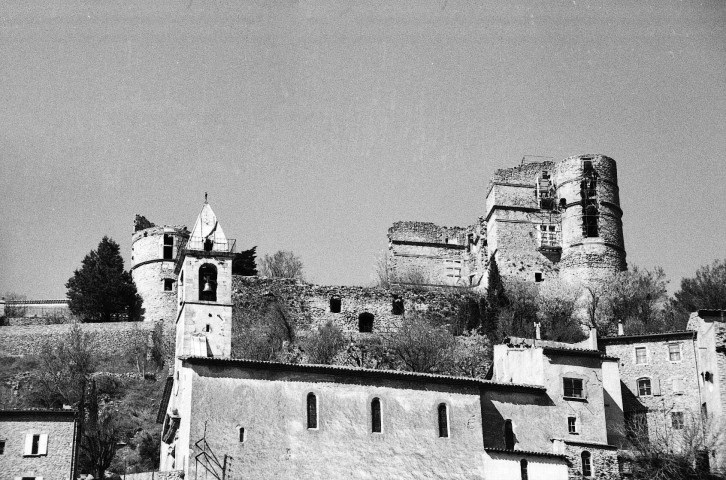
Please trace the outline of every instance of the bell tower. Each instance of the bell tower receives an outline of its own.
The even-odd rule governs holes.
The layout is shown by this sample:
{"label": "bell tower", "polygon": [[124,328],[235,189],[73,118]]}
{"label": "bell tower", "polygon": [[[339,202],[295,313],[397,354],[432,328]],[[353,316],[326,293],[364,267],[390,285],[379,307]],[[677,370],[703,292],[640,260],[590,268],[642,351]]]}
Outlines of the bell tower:
{"label": "bell tower", "polygon": [[227,238],[212,209],[206,200],[205,194],[205,202],[187,242],[180,249],[175,270],[178,276],[178,305],[176,323],[176,357],[187,356],[231,357],[231,348],[232,302],[231,296],[232,280],[232,263],[234,252],[235,240]]}

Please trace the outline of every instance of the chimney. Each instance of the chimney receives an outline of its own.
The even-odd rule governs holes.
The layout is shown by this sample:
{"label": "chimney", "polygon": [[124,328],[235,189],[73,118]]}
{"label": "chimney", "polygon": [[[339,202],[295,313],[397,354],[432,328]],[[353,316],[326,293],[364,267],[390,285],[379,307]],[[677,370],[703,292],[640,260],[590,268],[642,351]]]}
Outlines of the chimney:
{"label": "chimney", "polygon": [[618,321],[618,328],[617,333],[618,331],[618,336],[624,336],[624,329],[622,321]]}
{"label": "chimney", "polygon": [[597,330],[595,327],[591,327],[589,333],[589,345],[590,349],[594,350],[598,350],[598,345]]}
{"label": "chimney", "polygon": [[540,322],[536,322],[534,323],[535,329],[535,339],[537,340],[541,340],[541,330],[540,326],[541,326]]}

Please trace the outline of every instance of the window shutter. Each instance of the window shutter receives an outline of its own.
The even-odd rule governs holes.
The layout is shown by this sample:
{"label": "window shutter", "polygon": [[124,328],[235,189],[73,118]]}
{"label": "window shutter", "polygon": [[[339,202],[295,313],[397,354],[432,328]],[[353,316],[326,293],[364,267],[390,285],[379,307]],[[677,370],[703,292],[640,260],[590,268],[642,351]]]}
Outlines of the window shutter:
{"label": "window shutter", "polygon": [[632,380],[628,383],[628,387],[635,396],[639,396],[639,393],[637,385],[637,380],[635,379],[633,380]]}
{"label": "window shutter", "polygon": [[25,438],[25,442],[24,455],[30,455],[32,454],[32,450],[33,434],[26,434]]}
{"label": "window shutter", "polygon": [[678,394],[683,393],[683,391],[681,383],[681,378],[677,377],[672,379],[672,389],[674,394]]}
{"label": "window shutter", "polygon": [[48,434],[41,434],[40,437],[38,452],[39,455],[47,455],[47,448]]}
{"label": "window shutter", "polygon": [[651,379],[651,381],[652,395],[657,396],[661,396],[660,379],[656,377],[655,377]]}

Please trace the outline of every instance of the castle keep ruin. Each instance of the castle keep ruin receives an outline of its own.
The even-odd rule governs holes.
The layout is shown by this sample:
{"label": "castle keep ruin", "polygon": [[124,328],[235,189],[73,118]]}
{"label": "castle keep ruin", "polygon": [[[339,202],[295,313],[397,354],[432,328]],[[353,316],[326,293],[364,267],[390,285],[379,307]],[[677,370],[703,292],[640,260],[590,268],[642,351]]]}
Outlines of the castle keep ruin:
{"label": "castle keep ruin", "polygon": [[389,277],[400,283],[419,283],[486,288],[487,272],[491,259],[495,258],[502,276],[509,279],[532,282],[539,282],[554,278],[572,281],[597,282],[627,268],[623,236],[616,162],[605,155],[589,154],[569,157],[558,161],[524,162],[516,167],[497,170],[487,186],[484,216],[476,224],[466,227],[440,227],[431,223],[415,222],[396,222],[389,230]]}

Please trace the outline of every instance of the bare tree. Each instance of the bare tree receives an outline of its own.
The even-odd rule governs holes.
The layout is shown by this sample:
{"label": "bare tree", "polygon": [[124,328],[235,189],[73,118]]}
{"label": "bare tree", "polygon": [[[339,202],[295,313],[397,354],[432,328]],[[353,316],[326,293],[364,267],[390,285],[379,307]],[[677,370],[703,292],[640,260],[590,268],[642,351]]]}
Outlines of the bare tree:
{"label": "bare tree", "polygon": [[450,370],[447,373],[454,375],[475,378],[483,378],[488,372],[492,359],[492,348],[491,343],[486,336],[478,334],[473,331],[469,331],[456,338],[456,342],[451,352],[452,358]]}
{"label": "bare tree", "polygon": [[337,354],[342,350],[346,343],[341,329],[329,320],[327,323],[320,327],[302,342],[302,348],[307,355],[309,363],[322,364],[332,364]]}
{"label": "bare tree", "polygon": [[105,472],[111,464],[115,455],[118,441],[120,437],[112,411],[108,408],[99,408],[98,395],[95,380],[91,380],[91,384],[87,404],[87,416],[83,430],[83,436],[81,444],[81,448],[86,457],[87,462],[93,470],[94,478],[100,480],[105,479]]}
{"label": "bare tree", "polygon": [[272,255],[267,254],[263,257],[257,260],[257,269],[260,275],[272,278],[291,278],[303,280],[303,265],[301,259],[292,252],[280,250]]}
{"label": "bare tree", "polygon": [[393,334],[387,337],[387,345],[393,355],[402,365],[404,369],[411,371],[429,373],[447,371],[451,368],[452,359],[451,352],[455,344],[455,338],[445,327],[433,325],[425,316],[418,314],[406,315],[397,331]]}

